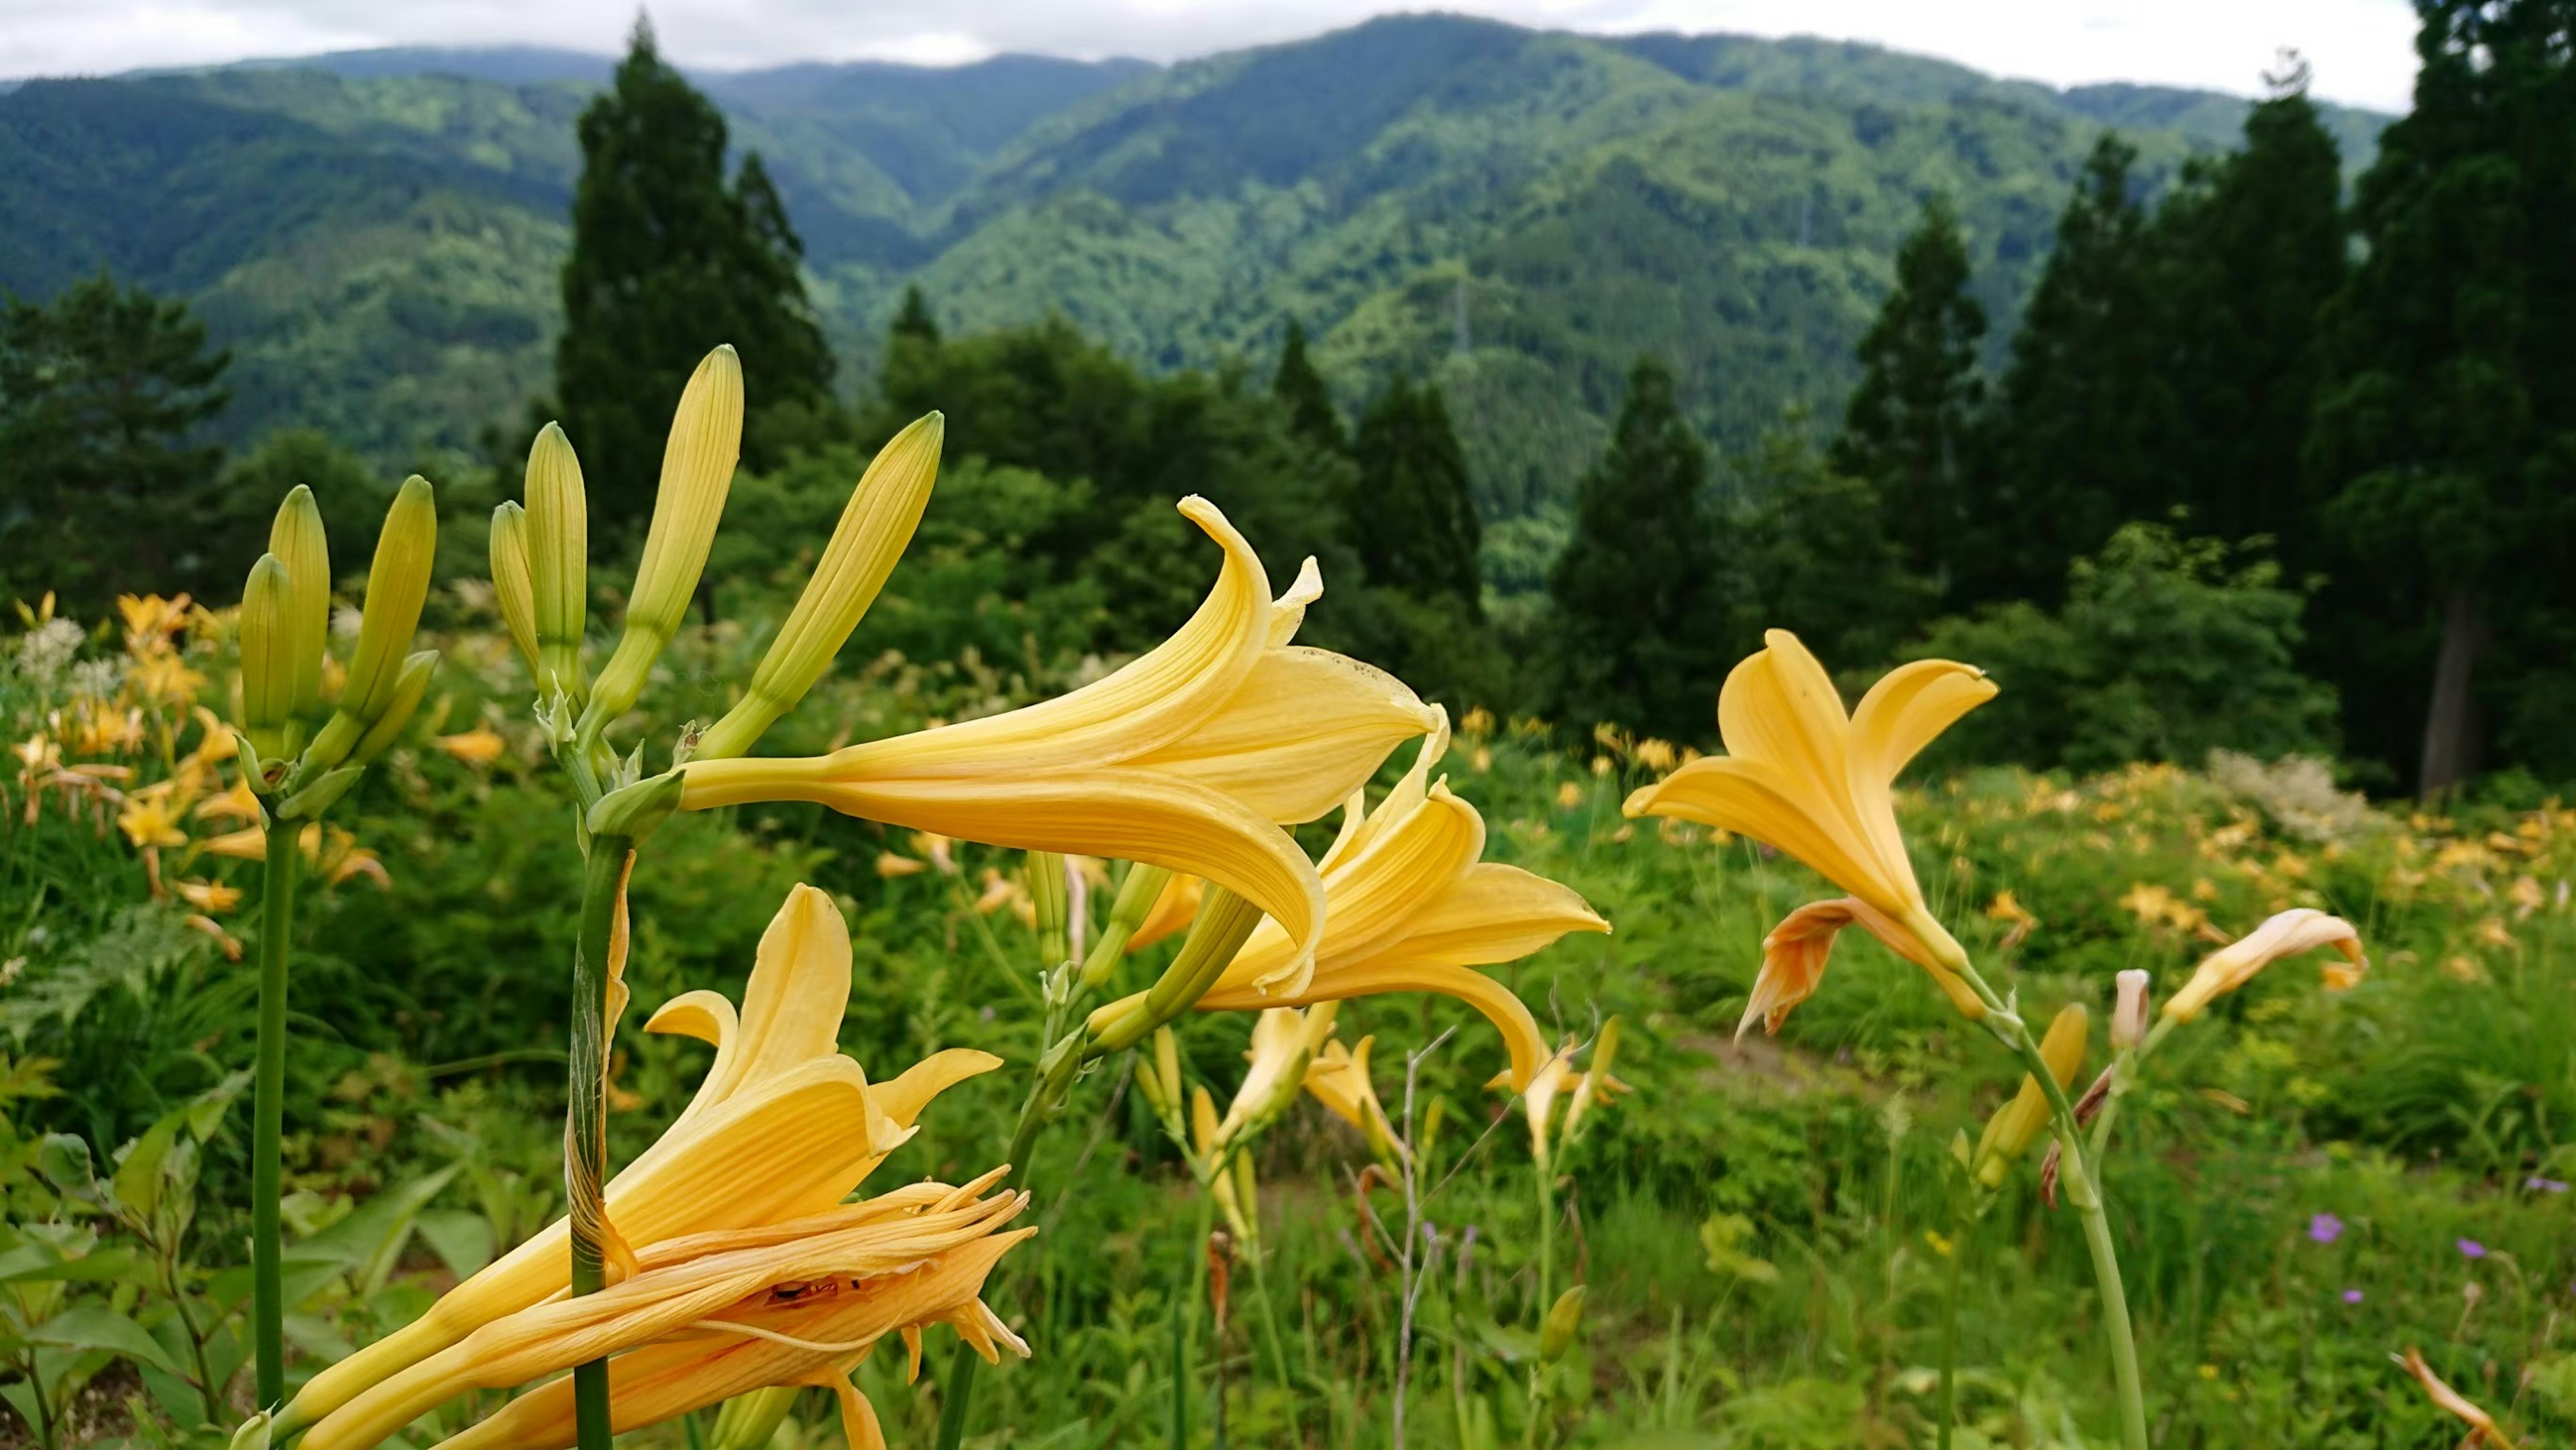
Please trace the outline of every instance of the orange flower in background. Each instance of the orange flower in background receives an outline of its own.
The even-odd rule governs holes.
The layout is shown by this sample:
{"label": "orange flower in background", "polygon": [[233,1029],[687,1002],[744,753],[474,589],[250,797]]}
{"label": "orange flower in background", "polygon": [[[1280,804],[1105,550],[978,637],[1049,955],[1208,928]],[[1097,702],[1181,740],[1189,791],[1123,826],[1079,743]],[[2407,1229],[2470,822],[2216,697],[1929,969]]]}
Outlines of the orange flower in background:
{"label": "orange flower in background", "polygon": [[462,733],[437,737],[434,743],[441,750],[458,761],[477,766],[485,766],[497,761],[507,750],[507,741],[487,726],[478,726]]}
{"label": "orange flower in background", "polygon": [[1967,965],[1965,952],[1930,914],[1894,816],[1893,781],[1914,756],[1965,713],[1995,696],[1996,687],[1979,669],[1933,659],[1901,666],[1878,681],[1849,716],[1827,672],[1792,634],[1772,629],[1764,648],[1735,667],[1721,690],[1717,713],[1727,755],[1694,760],[1628,797],[1625,814],[1676,817],[1759,839],[1802,861],[1918,938],[1931,958],[1954,971]]}

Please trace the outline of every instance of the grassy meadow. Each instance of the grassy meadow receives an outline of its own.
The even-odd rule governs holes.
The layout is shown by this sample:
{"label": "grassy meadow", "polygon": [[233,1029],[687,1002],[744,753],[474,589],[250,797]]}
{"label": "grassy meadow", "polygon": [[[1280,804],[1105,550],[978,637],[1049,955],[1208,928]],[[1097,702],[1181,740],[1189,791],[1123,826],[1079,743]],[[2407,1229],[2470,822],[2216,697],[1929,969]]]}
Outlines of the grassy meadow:
{"label": "grassy meadow", "polygon": [[[1961,1447],[2111,1445],[2109,1370],[2075,1215],[2041,1202],[2035,1156],[1986,1193],[1955,1164],[2020,1072],[1914,968],[1856,933],[1780,1036],[1733,1039],[1768,928],[1827,889],[1804,867],[1723,832],[1621,817],[1623,795],[1676,764],[1673,747],[1606,729],[1578,750],[1537,724],[1470,713],[1440,769],[1488,824],[1487,854],[1568,883],[1613,924],[1497,972],[1566,1041],[1620,1021],[1619,1095],[1557,1152],[1552,1285],[1587,1285],[1579,1334],[1537,1379],[1540,1221],[1530,1143],[1493,1029],[1446,998],[1396,995],[1347,1003],[1340,1039],[1374,1038],[1374,1088],[1416,1144],[1418,1193],[1388,1190],[1361,1136],[1304,1098],[1257,1148],[1260,1285],[1237,1250],[1230,1313],[1213,1302],[1198,1192],[1118,1057],[1086,1076],[1027,1167],[1038,1237],[1003,1260],[985,1295],[1034,1351],[983,1378],[969,1446],[1083,1447],[1170,1443],[1177,1400],[1192,1444],[1348,1446],[1415,1446],[1930,1447],[1944,1345],[1956,1355]],[[2461,1432],[2389,1358],[2412,1347],[2523,1444],[2565,1443],[2576,1418],[2576,964],[2576,811],[2553,799],[2468,799],[2437,815],[2340,795],[2321,764],[2228,758],[2071,777],[1926,761],[1900,809],[1933,908],[2034,1018],[2075,1000],[2108,1017],[2115,972],[2145,968],[2162,1000],[2207,951],[2286,907],[2323,907],[2362,928],[2371,970],[2333,991],[2313,957],[2280,962],[2171,1037],[2127,1103],[2104,1173],[2161,1446],[2450,1447]],[[137,599],[116,619],[12,618],[0,630],[0,1134],[3,1445],[52,1444],[220,1446],[246,1410],[246,1165],[259,868],[239,858],[247,806],[221,742],[234,661],[231,614]],[[443,586],[426,636],[446,665],[408,733],[313,835],[294,969],[285,1143],[292,1378],[383,1334],[561,1212],[566,958],[580,892],[566,793],[524,705],[532,688],[482,586]],[[676,817],[632,879],[631,1004],[612,1046],[610,1157],[631,1160],[683,1106],[709,1062],[703,1045],[638,1030],[653,1007],[692,987],[738,993],[763,927],[795,882],[828,891],[851,926],[857,969],[841,1043],[880,1082],[937,1048],[981,1047],[1007,1063],[942,1095],[866,1191],[928,1177],[959,1183],[998,1163],[1040,1050],[1039,952],[1020,854],[918,839],[804,805]],[[764,748],[796,753],[995,711],[1101,673],[1099,659],[877,655],[866,634]],[[767,632],[742,618],[685,633],[655,671],[644,706],[665,722],[720,713]],[[931,1444],[951,1336],[934,1330],[918,1384],[891,1343],[858,1372],[895,1445]],[[1250,1016],[1208,1013],[1179,1023],[1183,1076],[1224,1102],[1242,1076]],[[839,1444],[831,1396],[810,1390],[771,1444]],[[403,1443],[426,1447],[499,1399],[480,1395],[413,1425]],[[636,1446],[703,1446],[713,1416],[634,1435]],[[1166,945],[1129,960],[1119,990],[1150,981]],[[1125,867],[1104,866],[1086,896],[1096,921]],[[56,1134],[101,1146],[80,1172]]]}

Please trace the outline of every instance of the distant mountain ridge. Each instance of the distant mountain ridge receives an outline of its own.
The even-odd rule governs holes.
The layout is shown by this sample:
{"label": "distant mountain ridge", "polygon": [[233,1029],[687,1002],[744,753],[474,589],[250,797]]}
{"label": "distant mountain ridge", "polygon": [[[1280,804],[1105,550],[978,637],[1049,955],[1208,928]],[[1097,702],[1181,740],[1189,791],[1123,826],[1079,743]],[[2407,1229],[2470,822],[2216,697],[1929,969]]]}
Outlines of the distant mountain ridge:
{"label": "distant mountain ridge", "polygon": [[[2076,164],[2105,123],[2133,132],[2154,174],[2233,139],[2248,102],[2206,93],[2120,85],[2057,91],[1867,45],[1727,36],[1584,36],[1432,14],[1385,18],[1316,38],[1171,65],[1008,55],[949,69],[860,61],[693,75],[770,167],[805,243],[813,292],[850,377],[863,374],[904,284],[918,280],[951,327],[979,328],[1061,313],[1152,368],[1265,361],[1290,315],[1316,335],[1318,361],[1352,405],[1395,369],[1433,375],[1450,393],[1488,516],[1507,519],[1551,508],[1599,442],[1628,361],[1648,348],[1675,362],[1695,417],[1721,445],[1741,447],[1788,406],[1832,413],[1919,197],[1940,188],[1959,202],[1999,340],[2047,247]],[[227,434],[248,441],[283,423],[316,423],[392,464],[463,443],[546,387],[580,109],[614,61],[573,51],[407,48],[100,80],[32,81],[0,95],[0,287],[39,297],[98,267],[193,299],[237,356]],[[2356,166],[2387,117],[2325,107]]]}

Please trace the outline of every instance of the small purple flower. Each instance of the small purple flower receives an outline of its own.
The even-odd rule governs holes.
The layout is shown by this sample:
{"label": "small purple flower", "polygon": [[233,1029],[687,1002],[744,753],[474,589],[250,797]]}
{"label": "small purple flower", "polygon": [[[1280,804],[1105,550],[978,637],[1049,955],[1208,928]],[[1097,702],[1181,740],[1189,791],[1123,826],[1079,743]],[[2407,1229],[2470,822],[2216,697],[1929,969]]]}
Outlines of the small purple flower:
{"label": "small purple flower", "polygon": [[2345,1226],[2339,1217],[2331,1213],[2317,1213],[2312,1217],[2308,1232],[2309,1238],[2320,1244],[2332,1244],[2339,1238]]}
{"label": "small purple flower", "polygon": [[2357,1288],[2343,1290],[2342,1296],[2343,1302],[2349,1305],[2357,1305],[2363,1302],[2364,1292]]}
{"label": "small purple flower", "polygon": [[2568,1183],[2539,1176],[2533,1176],[2526,1180],[2526,1189],[2537,1192],[2547,1192],[2557,1194],[2566,1193],[2570,1187]]}
{"label": "small purple flower", "polygon": [[2482,1243],[2468,1238],[2462,1238],[2456,1241],[2456,1246],[2462,1255],[2473,1260],[2486,1258],[2488,1251]]}

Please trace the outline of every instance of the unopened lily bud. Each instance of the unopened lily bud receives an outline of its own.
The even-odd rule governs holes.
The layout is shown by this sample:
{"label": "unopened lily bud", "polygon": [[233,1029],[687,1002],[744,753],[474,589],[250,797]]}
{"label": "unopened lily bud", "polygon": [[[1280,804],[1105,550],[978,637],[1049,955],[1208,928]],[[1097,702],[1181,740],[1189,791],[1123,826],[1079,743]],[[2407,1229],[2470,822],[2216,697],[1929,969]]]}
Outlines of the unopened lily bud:
{"label": "unopened lily bud", "polygon": [[359,638],[336,711],[306,753],[305,770],[326,769],[339,763],[392,705],[429,586],[436,545],[436,512],[431,484],[415,474],[404,483],[387,515],[371,566]]}
{"label": "unopened lily bud", "polygon": [[802,1389],[799,1385],[769,1386],[732,1397],[723,1403],[708,1443],[711,1450],[767,1450]]}
{"label": "unopened lily bud", "polygon": [[283,759],[285,728],[293,707],[294,669],[285,616],[288,588],[286,569],[274,554],[263,554],[253,567],[246,582],[240,614],[241,690],[241,723],[258,755],[265,759]]}
{"label": "unopened lily bud", "polygon": [[495,509],[489,536],[491,576],[497,605],[512,640],[534,676],[537,672],[539,653],[535,623],[533,581],[528,556],[526,514],[520,503],[506,501]]}
{"label": "unopened lily bud", "polygon": [[743,414],[742,372],[734,350],[727,344],[706,355],[686,386],[669,433],[658,493],[618,647],[594,684],[586,719],[597,725],[616,718],[633,705],[656,658],[685,618],[713,541],[738,457]]}
{"label": "unopened lily bud", "polygon": [[695,759],[733,758],[747,753],[771,724],[798,704],[829,667],[884,584],[912,538],[935,483],[944,433],[944,417],[935,411],[914,422],[886,444],[859,481],[807,585],[759,664],[745,696],[700,740]]}
{"label": "unopened lily bud", "polygon": [[1211,885],[1202,898],[1201,908],[1182,947],[1164,972],[1143,997],[1106,1005],[1093,1013],[1087,1024],[1093,1057],[1122,1050],[1191,1008],[1206,994],[1238,953],[1262,917],[1261,909],[1230,891]]}
{"label": "unopened lily bud", "polygon": [[2298,908],[2273,916],[2241,939],[2205,957],[2182,989],[2165,1002],[2161,1016],[2181,1024],[2195,1019],[2216,997],[2238,989],[2274,961],[2321,947],[2333,947],[2353,969],[2368,969],[2358,932],[2349,922],[2313,909]]}
{"label": "unopened lily bud", "polygon": [[1543,1321],[1540,1348],[1540,1361],[1551,1364],[1561,1359],[1579,1338],[1586,1293],[1586,1286],[1576,1285],[1564,1291],[1550,1308]]}
{"label": "unopened lily bud", "polygon": [[1065,958],[1067,950],[1067,885],[1064,859],[1059,853],[1029,852],[1025,861],[1026,883],[1034,913],[1041,958],[1050,970]]}
{"label": "unopened lily bud", "polygon": [[1169,869],[1141,864],[1132,866],[1115,899],[1101,934],[1085,958],[1080,980],[1085,990],[1096,990],[1107,981],[1140,926],[1149,918],[1173,874]]}
{"label": "unopened lily bud", "polygon": [[580,650],[586,626],[587,572],[587,504],[581,467],[571,444],[559,425],[550,421],[532,443],[525,474],[525,556],[531,588],[537,681],[541,691],[553,686],[578,699],[583,686]]}
{"label": "unopened lily bud", "polygon": [[2117,998],[2109,1033],[2111,1046],[2116,1052],[2134,1049],[2145,1037],[2149,1012],[2150,973],[2142,969],[2130,969],[2119,972],[2116,978]]}
{"label": "unopened lily bud", "polygon": [[1563,1138],[1569,1143],[1579,1140],[1589,1110],[1595,1100],[1607,1101],[1614,1081],[1609,1070],[1616,1058],[1621,1022],[1615,1014],[1604,1023],[1592,1050],[1589,1067],[1581,1077],[1571,1098],[1562,1129]]}
{"label": "unopened lily bud", "polygon": [[310,489],[300,484],[290,491],[273,520],[269,548],[285,570],[285,586],[280,605],[280,642],[291,669],[290,717],[304,717],[318,704],[329,621],[331,583],[326,531]]}
{"label": "unopened lily bud", "polygon": [[383,708],[357,743],[350,757],[357,765],[370,764],[396,741],[415,713],[436,672],[439,656],[436,651],[419,651],[408,656],[397,675],[395,685]]}
{"label": "unopened lily bud", "polygon": [[[1990,1119],[1975,1154],[1977,1179],[1989,1190],[2000,1186],[2006,1173],[2029,1149],[2050,1121],[2051,1107],[2047,1093],[2035,1077],[2025,1073],[2018,1094]],[[2042,1042],[2040,1054],[2062,1091],[2082,1069],[2090,1016],[2081,1003],[2070,1003],[2056,1016]]]}
{"label": "unopened lily bud", "polygon": [[1176,1037],[1167,1026],[1154,1033],[1151,1055],[1140,1054],[1136,1060],[1135,1075],[1138,1089],[1157,1118],[1168,1122],[1177,1115],[1180,1105],[1181,1084],[1178,1061]]}

